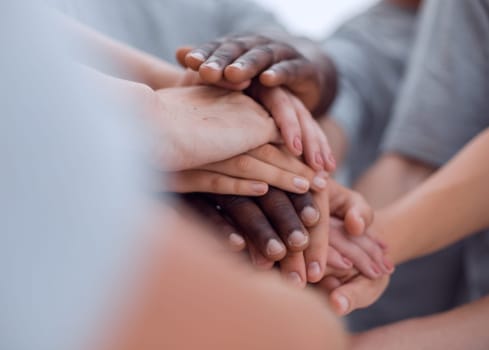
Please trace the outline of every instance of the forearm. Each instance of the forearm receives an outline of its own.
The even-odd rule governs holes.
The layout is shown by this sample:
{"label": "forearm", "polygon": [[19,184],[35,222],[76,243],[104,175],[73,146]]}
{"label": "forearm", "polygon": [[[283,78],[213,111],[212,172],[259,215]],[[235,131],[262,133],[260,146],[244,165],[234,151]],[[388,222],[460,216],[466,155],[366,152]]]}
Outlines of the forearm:
{"label": "forearm", "polygon": [[489,312],[489,296],[481,300],[447,312],[424,318],[414,319],[393,324],[354,336],[352,340],[352,350],[380,350],[395,349],[400,350],[421,349],[442,350],[446,349],[459,350],[469,349],[473,350],[486,349],[489,342],[489,334],[487,330],[487,316]]}
{"label": "forearm", "polygon": [[117,41],[98,32],[70,18],[60,14],[62,24],[74,38],[78,42],[85,46],[89,53],[86,57],[87,62],[82,62],[105,73],[116,76],[123,79],[131,80],[145,84],[156,90],[158,89],[175,86],[181,81],[183,74],[183,70],[158,58]]}
{"label": "forearm", "polygon": [[443,168],[430,178],[417,189],[385,209],[379,212],[378,219],[383,228],[382,238],[388,243],[393,260],[398,263],[433,252],[449,245],[479,230],[489,226],[489,187],[486,182],[489,175],[489,164],[486,159],[489,146],[489,131],[485,131]]}

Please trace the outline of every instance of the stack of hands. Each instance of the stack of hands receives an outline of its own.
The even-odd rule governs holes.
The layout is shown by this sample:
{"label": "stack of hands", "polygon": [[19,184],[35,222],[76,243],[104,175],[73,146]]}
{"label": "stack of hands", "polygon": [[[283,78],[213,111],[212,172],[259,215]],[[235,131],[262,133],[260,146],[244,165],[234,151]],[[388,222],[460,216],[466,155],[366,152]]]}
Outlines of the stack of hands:
{"label": "stack of hands", "polygon": [[328,176],[335,170],[336,164],[326,136],[312,115],[324,113],[329,103],[322,96],[334,96],[335,86],[334,72],[319,68],[291,46],[259,36],[232,36],[194,48],[181,48],[177,54],[178,60],[187,69],[181,78],[180,87],[161,89],[156,94],[161,98],[158,108],[169,108],[168,101],[176,102],[173,110],[186,109],[199,110],[200,120],[187,120],[185,111],[173,115],[183,133],[173,138],[185,152],[178,155],[164,154],[166,180],[162,190],[181,194],[184,201],[216,226],[216,230],[234,252],[246,251],[253,265],[261,269],[279,268],[283,277],[298,287],[305,287],[309,282],[328,294],[332,307],[339,314],[343,315],[372,303],[384,291],[394,267],[386,256],[386,247],[377,237],[373,211],[360,195],[338,184]]}

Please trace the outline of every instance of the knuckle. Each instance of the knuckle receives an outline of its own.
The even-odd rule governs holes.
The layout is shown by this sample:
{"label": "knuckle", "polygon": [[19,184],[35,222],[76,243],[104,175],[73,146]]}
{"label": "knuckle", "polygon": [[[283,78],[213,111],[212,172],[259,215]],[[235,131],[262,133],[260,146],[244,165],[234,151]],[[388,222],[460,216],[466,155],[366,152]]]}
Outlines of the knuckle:
{"label": "knuckle", "polygon": [[269,160],[275,159],[276,155],[276,148],[273,146],[269,144],[267,144],[265,145],[260,147],[257,152],[258,157],[262,159]]}
{"label": "knuckle", "polygon": [[235,161],[235,165],[238,171],[245,173],[247,173],[251,170],[252,166],[252,159],[251,157],[246,155],[242,155],[242,156],[237,157]]}
{"label": "knuckle", "polygon": [[209,180],[209,186],[212,192],[216,193],[220,193],[225,192],[226,182],[226,178],[220,175],[212,175]]}

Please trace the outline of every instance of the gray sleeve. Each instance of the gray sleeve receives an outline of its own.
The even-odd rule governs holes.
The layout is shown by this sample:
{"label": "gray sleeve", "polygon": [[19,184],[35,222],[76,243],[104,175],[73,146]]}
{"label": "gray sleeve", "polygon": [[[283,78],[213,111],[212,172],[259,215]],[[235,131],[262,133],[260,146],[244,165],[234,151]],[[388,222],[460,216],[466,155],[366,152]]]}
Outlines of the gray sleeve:
{"label": "gray sleeve", "polygon": [[352,142],[358,140],[359,135],[364,135],[374,126],[375,134],[380,134],[387,121],[394,98],[399,86],[414,35],[416,16],[414,12],[406,10],[381,2],[342,26],[335,34],[324,42],[324,49],[333,60],[340,74],[340,88],[338,96],[330,114],[343,128]]}
{"label": "gray sleeve", "polygon": [[272,13],[254,1],[242,0],[238,1],[232,0],[217,0],[216,3],[219,15],[219,30],[222,36],[232,33],[255,32],[262,32],[285,31],[284,27]]}
{"label": "gray sleeve", "polygon": [[489,125],[489,1],[485,0],[464,1],[454,0],[432,0],[425,3],[414,53],[394,114],[394,118],[388,130],[383,145],[383,150],[387,152],[397,152],[437,166],[444,164],[473,137]]}

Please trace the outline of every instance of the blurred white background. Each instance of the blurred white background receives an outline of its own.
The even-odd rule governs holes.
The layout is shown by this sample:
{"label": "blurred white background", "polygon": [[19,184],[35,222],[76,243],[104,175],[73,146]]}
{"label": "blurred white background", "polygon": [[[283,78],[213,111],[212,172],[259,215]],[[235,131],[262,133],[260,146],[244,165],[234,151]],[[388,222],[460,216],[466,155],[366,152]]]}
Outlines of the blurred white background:
{"label": "blurred white background", "polygon": [[293,33],[305,35],[318,39],[331,32],[346,19],[361,11],[379,0],[279,0],[255,0],[264,6],[273,11],[278,17]]}

